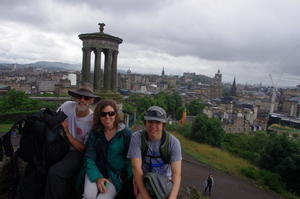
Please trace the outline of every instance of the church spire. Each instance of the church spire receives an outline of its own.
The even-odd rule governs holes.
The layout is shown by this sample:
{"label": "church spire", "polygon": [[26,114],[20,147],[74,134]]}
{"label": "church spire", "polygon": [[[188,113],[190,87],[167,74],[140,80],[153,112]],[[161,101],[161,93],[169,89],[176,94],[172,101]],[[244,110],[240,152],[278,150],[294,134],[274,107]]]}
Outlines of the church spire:
{"label": "church spire", "polygon": [[237,94],[236,80],[236,79],[235,75],[234,78],[232,86],[230,91],[230,95],[232,96],[236,96]]}
{"label": "church spire", "polygon": [[161,74],[161,76],[165,76],[165,73],[164,66]]}

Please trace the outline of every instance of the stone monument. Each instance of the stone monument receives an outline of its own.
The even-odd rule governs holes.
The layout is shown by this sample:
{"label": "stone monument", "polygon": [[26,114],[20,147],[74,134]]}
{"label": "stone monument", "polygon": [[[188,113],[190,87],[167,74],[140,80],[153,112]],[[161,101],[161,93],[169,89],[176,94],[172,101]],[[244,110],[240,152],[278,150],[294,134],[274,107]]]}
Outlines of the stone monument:
{"label": "stone monument", "polygon": [[[81,82],[90,82],[94,87],[94,91],[98,94],[103,98],[109,98],[119,100],[123,97],[117,92],[117,61],[119,45],[124,41],[120,38],[104,33],[104,23],[99,23],[99,32],[94,33],[90,33],[80,34],[79,37],[83,42],[82,53],[83,51],[82,67]],[[94,74],[92,78],[91,74],[91,53],[93,52],[95,56],[94,65]],[[103,75],[101,68],[101,59],[104,58]]]}

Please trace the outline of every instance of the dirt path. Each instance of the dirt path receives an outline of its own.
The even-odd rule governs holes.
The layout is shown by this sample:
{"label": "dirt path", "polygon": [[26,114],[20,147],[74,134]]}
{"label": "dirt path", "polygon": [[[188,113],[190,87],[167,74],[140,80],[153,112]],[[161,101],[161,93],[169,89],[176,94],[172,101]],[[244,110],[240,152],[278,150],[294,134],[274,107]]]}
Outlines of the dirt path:
{"label": "dirt path", "polygon": [[265,191],[236,177],[229,175],[219,171],[214,170],[210,168],[206,165],[199,163],[190,156],[184,154],[183,157],[182,180],[182,186],[194,186],[197,190],[202,192],[204,189],[204,181],[209,172],[211,171],[213,175],[214,179],[214,184],[211,197],[213,199],[278,199],[282,198],[274,193]]}

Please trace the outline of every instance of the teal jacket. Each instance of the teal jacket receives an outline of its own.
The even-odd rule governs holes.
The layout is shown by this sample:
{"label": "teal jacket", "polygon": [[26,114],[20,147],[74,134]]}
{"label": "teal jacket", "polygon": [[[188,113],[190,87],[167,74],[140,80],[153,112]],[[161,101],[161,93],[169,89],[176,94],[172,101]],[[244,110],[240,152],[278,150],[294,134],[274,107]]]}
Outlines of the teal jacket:
{"label": "teal jacket", "polygon": [[[112,181],[118,193],[122,187],[122,183],[120,179],[120,174],[124,175],[131,179],[132,175],[132,171],[130,159],[126,158],[129,146],[132,133],[124,124],[120,124],[116,133],[112,139],[108,142],[105,137],[103,132],[99,131],[98,132],[92,131],[90,132],[88,140],[86,144],[86,149],[84,159],[84,167],[87,174],[91,182],[96,182],[96,178],[108,178]],[[107,161],[112,168],[113,166],[113,171],[107,164],[104,159],[104,155],[106,157]],[[107,143],[107,149],[105,154],[103,147]]]}

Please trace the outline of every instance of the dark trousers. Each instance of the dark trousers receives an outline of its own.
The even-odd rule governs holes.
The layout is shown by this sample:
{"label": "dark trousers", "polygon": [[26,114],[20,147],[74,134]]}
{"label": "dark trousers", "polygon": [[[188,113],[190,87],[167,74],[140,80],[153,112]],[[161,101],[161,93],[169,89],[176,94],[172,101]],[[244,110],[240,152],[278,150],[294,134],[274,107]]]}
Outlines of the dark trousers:
{"label": "dark trousers", "polygon": [[204,193],[206,193],[207,189],[209,189],[209,195],[211,195],[211,190],[212,186],[213,185],[209,184],[205,187],[205,189]]}
{"label": "dark trousers", "polygon": [[71,151],[67,153],[63,159],[49,168],[46,185],[45,198],[46,199],[61,199],[68,198],[66,195],[67,184],[70,180],[80,169],[82,165],[83,155],[83,154],[77,151]]}

